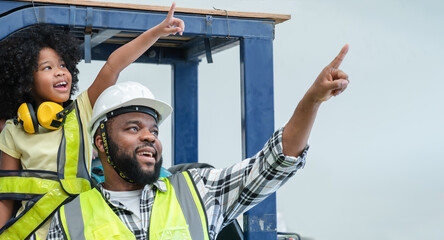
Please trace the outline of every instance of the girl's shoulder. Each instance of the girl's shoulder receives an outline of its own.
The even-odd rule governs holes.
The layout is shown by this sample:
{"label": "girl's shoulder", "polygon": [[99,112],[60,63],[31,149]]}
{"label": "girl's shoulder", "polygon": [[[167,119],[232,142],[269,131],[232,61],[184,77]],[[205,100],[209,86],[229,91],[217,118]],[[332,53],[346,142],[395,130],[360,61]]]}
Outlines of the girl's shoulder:
{"label": "girl's shoulder", "polygon": [[19,125],[21,124],[16,124],[15,119],[8,119],[7,121],[6,119],[5,125],[5,129],[8,128],[19,129],[23,130],[23,128]]}
{"label": "girl's shoulder", "polygon": [[13,120],[15,119],[8,119],[7,121],[6,119],[5,125],[2,131],[2,135],[3,134],[7,132],[12,135],[23,133],[24,133],[24,129],[23,128],[20,124],[15,124],[17,123]]}

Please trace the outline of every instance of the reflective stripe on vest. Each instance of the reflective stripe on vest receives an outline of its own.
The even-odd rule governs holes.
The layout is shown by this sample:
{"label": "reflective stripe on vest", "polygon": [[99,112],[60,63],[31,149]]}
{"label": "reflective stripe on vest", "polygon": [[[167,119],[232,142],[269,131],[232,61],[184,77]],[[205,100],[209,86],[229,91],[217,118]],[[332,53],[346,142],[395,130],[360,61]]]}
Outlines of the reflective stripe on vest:
{"label": "reflective stripe on vest", "polygon": [[13,239],[25,239],[31,235],[33,231],[39,227],[69,196],[61,189],[60,185],[57,185],[56,188],[52,189],[48,192],[38,201],[19,219],[11,226],[4,231],[0,236],[0,240]]}
{"label": "reflective stripe on vest", "polygon": [[190,177],[187,171],[180,174],[176,174],[164,179],[168,190],[164,192],[157,190],[151,214],[149,234],[151,240],[178,239],[203,239],[208,240],[207,219],[200,198]]}
{"label": "reflective stripe on vest", "polygon": [[58,171],[59,179],[62,185],[62,188],[69,194],[75,195],[90,189],[90,180],[86,165],[85,156],[85,150],[82,125],[79,116],[77,101],[75,104],[75,110],[67,115],[63,128],[64,129],[61,142],[58,153]]}
{"label": "reflective stripe on vest", "polygon": [[[176,174],[164,179],[167,187],[167,192],[162,192],[157,190],[150,219],[149,240],[155,240],[180,239],[208,240],[207,222],[204,210],[197,192],[194,185],[186,171],[180,174]],[[95,189],[82,193],[75,199],[69,203],[61,207],[59,216],[67,239],[75,240],[104,239],[131,239],[127,233],[128,230],[134,240],[134,236],[106,203],[100,193]],[[82,214],[78,214],[80,210]]]}
{"label": "reflective stripe on vest", "polygon": [[[12,177],[6,176],[4,177],[0,177],[0,193],[20,193],[34,196],[44,194],[48,192],[48,191],[57,187],[60,185],[58,181],[33,177],[17,177],[19,176]],[[8,184],[12,182],[13,184]]]}
{"label": "reflective stripe on vest", "polygon": [[[36,203],[19,218],[7,229],[2,229],[0,240],[5,239],[24,239],[30,235],[71,195],[75,195],[90,189],[89,174],[86,167],[85,154],[85,150],[82,125],[80,120],[76,101],[74,110],[67,115],[63,130],[62,138],[58,152],[58,178],[59,183],[41,178],[7,177],[1,177],[0,198],[1,199],[29,200],[28,196],[32,195],[41,197]],[[20,175],[33,174],[35,171],[22,170]],[[12,172],[10,171],[0,171],[1,172]],[[8,174],[1,174],[3,176]],[[22,236],[17,238],[15,236]]]}
{"label": "reflective stripe on vest", "polygon": [[[105,201],[101,195],[95,188],[80,195],[69,203],[61,207],[59,217],[63,227],[67,239],[76,240],[84,240],[89,239],[93,240],[120,239],[124,240],[135,239],[135,237],[132,233],[112,210]],[[78,214],[80,210],[82,214]]]}

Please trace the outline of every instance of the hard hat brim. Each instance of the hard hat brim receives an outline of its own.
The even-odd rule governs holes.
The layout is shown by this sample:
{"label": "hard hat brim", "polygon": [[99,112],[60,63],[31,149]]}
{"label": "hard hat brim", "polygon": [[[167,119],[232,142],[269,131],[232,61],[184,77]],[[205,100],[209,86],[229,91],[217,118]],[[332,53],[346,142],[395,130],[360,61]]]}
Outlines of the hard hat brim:
{"label": "hard hat brim", "polygon": [[154,99],[142,98],[135,98],[130,100],[112,107],[103,111],[91,120],[89,126],[88,124],[88,129],[92,136],[93,136],[98,126],[102,120],[106,118],[106,113],[110,112],[116,109],[129,106],[143,106],[151,108],[155,110],[159,114],[158,125],[160,125],[163,121],[165,119],[171,114],[172,110],[169,104],[159,100]]}

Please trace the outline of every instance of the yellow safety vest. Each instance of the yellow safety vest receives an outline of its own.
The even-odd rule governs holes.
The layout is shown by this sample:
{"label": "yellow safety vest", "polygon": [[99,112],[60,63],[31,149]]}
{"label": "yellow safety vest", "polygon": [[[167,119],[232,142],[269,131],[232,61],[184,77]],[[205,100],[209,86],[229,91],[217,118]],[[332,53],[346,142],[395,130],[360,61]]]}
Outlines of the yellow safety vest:
{"label": "yellow safety vest", "polygon": [[29,200],[36,200],[32,207],[28,208],[6,226],[1,229],[0,236],[0,240],[9,239],[26,239],[36,230],[54,213],[57,208],[72,197],[91,189],[89,174],[87,170],[85,156],[85,146],[82,126],[78,111],[77,102],[74,102],[74,108],[67,116],[63,128],[63,133],[58,153],[58,173],[44,171],[32,170],[10,171],[0,171],[0,199]]}
{"label": "yellow safety vest", "polygon": [[[209,240],[206,215],[199,196],[192,181],[189,176],[188,172],[183,172],[163,179],[167,187],[167,192],[157,190],[150,219],[149,240],[187,240],[191,239],[204,240]],[[61,207],[59,214],[60,219],[66,239],[73,240],[82,240],[123,239],[136,239],[133,234],[111,209],[98,191],[94,188],[93,190],[83,193],[69,203]]]}
{"label": "yellow safety vest", "polygon": [[73,240],[91,239],[96,240],[115,239],[130,240],[136,238],[133,234],[123,223],[107,204],[97,189],[93,189],[80,194],[79,196],[69,203],[61,207],[58,213],[65,233],[66,239]]}

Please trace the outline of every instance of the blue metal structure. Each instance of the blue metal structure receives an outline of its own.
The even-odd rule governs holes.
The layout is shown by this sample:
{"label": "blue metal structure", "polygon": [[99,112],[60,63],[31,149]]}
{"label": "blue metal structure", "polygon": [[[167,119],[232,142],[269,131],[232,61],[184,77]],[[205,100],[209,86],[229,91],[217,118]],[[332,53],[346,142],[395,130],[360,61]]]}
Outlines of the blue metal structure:
{"label": "blue metal structure", "polygon": [[[272,39],[248,38],[243,38],[240,45],[241,57],[242,110],[243,148],[244,158],[254,155],[263,145],[272,134],[274,129],[273,75]],[[244,236],[248,239],[277,239],[276,208],[276,196],[273,194],[254,208],[244,215]]]}
{"label": "blue metal structure", "polygon": [[[175,15],[186,22],[186,31],[183,36],[162,38],[140,58],[136,62],[172,65],[173,97],[174,114],[173,119],[173,164],[198,162],[198,93],[197,88],[198,66],[201,58],[205,56],[208,62],[212,61],[212,53],[240,44],[241,57],[242,115],[243,157],[249,157],[257,152],[271,135],[274,129],[273,84],[273,50],[272,46],[276,18],[268,17],[251,17],[235,16],[223,11],[210,11],[197,13],[176,9]],[[163,20],[168,9],[163,11],[125,8],[123,4],[117,7],[87,1],[10,1],[0,0],[0,40],[21,29],[39,23],[46,23],[56,25],[72,33],[83,42],[84,56],[86,62],[93,60],[106,60],[112,51]],[[277,239],[276,222],[276,197],[273,195],[244,215],[244,239]],[[284,22],[290,16],[281,15]]]}

